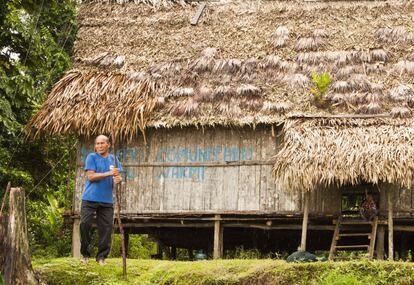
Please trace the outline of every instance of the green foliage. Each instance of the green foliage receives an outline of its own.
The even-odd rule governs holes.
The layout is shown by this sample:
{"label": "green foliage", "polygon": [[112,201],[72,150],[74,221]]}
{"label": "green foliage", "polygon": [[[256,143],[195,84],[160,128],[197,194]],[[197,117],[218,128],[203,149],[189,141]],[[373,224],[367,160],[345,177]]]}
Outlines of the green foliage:
{"label": "green foliage", "polygon": [[[129,240],[128,257],[130,258],[137,259],[141,258],[142,259],[150,259],[152,254],[156,254],[157,250],[156,245],[153,241],[151,241],[147,235],[135,235],[129,234]],[[110,257],[121,257],[121,239],[119,234],[114,234],[112,244],[111,250]]]}
{"label": "green foliage", "polygon": [[316,100],[323,100],[326,93],[332,81],[331,77],[330,77],[329,73],[325,72],[321,74],[318,74],[314,72],[312,74],[312,80],[314,84],[314,87],[311,87],[311,92]]}
{"label": "green foliage", "polygon": [[[71,66],[70,55],[76,31],[76,12],[78,0],[9,0],[0,2],[0,196],[2,198],[7,181],[11,181],[13,186],[23,186],[28,194],[27,206],[28,229],[31,248],[35,254],[50,255],[67,255],[70,251],[70,232],[64,224],[61,215],[62,209],[70,207],[70,200],[64,195],[74,186],[67,182],[73,177],[73,146],[73,138],[68,137],[58,138],[44,138],[34,141],[28,141],[25,137],[23,129],[32,115],[37,111],[51,87]],[[63,244],[68,243],[69,247]]]}
{"label": "green foliage", "polygon": [[120,258],[107,260],[107,266],[102,267],[92,261],[86,266],[81,264],[79,260],[68,258],[69,259],[35,260],[34,267],[44,278],[47,284],[145,284],[170,285],[189,284],[193,285],[202,284],[218,284],[223,285],[248,284],[313,285],[345,285],[362,284],[379,285],[392,284],[399,285],[414,283],[414,267],[413,263],[391,262],[341,262],[289,263],[279,260],[220,260],[185,262],[128,259],[127,263],[128,281],[123,281],[122,276],[122,262]]}

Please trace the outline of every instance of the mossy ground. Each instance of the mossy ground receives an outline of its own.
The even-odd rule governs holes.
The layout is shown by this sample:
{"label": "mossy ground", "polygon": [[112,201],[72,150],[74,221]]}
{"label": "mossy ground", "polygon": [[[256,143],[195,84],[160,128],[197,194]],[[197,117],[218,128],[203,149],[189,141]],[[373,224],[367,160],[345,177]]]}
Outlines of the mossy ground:
{"label": "mossy ground", "polygon": [[87,265],[83,265],[78,259],[68,258],[60,258],[49,260],[37,260],[33,262],[35,270],[39,273],[46,284],[79,284],[147,284],[168,285],[189,284],[193,285],[200,284],[218,284],[222,285],[229,284],[281,284],[314,285],[318,284],[343,285],[360,285],[394,284],[403,285],[414,284],[414,264],[402,262],[370,262],[366,261],[350,262],[287,263],[281,260],[227,260],[186,262],[128,259],[128,280],[124,281],[122,277],[122,260],[118,258],[114,259],[107,259],[107,266],[100,266],[93,260]]}

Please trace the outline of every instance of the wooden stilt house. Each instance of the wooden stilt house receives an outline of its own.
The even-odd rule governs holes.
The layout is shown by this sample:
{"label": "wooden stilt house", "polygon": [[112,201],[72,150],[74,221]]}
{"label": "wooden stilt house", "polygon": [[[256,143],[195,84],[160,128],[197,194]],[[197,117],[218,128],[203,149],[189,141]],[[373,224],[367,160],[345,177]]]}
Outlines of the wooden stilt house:
{"label": "wooden stilt house", "polygon": [[[72,216],[74,223],[74,254],[78,253],[78,231],[80,200],[85,178],[83,166],[85,156],[92,148],[93,137],[98,134],[114,134],[120,159],[126,170],[120,203],[122,218],[128,233],[148,233],[163,245],[193,249],[205,249],[220,258],[224,250],[241,246],[267,251],[295,251],[299,245],[302,250],[330,250],[330,258],[335,258],[337,251],[351,249],[367,250],[369,258],[383,258],[385,251],[391,259],[396,250],[401,256],[414,246],[406,242],[414,231],[413,173],[414,169],[414,129],[411,109],[414,104],[414,4],[408,1],[230,1],[192,2],[156,1],[83,1],[79,13],[79,29],[75,46],[74,68],[57,83],[28,127],[35,134],[75,133],[80,140]],[[378,218],[368,223],[348,219],[368,192],[373,194],[380,211]]]}

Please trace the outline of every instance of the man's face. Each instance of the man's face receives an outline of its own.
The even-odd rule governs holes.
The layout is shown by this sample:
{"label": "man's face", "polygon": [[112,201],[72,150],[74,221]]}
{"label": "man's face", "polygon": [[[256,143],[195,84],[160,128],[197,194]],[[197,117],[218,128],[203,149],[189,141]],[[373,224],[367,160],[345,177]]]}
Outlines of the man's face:
{"label": "man's face", "polygon": [[97,137],[95,141],[95,148],[96,152],[100,154],[100,155],[104,155],[108,153],[110,145],[105,137]]}

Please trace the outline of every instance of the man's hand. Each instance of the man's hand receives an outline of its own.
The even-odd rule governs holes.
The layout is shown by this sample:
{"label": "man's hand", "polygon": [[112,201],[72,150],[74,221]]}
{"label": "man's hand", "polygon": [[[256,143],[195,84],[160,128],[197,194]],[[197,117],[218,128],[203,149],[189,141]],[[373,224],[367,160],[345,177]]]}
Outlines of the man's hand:
{"label": "man's hand", "polygon": [[122,182],[122,177],[119,175],[115,176],[114,175],[114,179],[113,177],[115,184],[118,184]]}
{"label": "man's hand", "polygon": [[120,173],[118,168],[112,168],[111,170],[107,172],[107,176],[111,176],[116,177],[114,176],[119,176]]}

